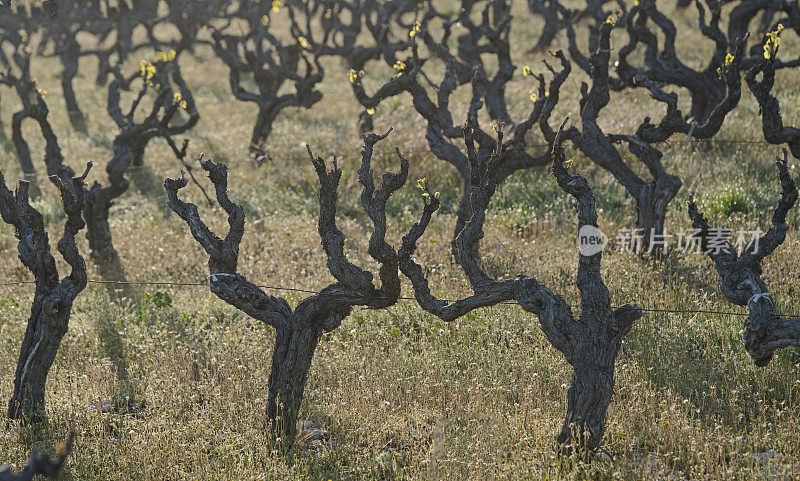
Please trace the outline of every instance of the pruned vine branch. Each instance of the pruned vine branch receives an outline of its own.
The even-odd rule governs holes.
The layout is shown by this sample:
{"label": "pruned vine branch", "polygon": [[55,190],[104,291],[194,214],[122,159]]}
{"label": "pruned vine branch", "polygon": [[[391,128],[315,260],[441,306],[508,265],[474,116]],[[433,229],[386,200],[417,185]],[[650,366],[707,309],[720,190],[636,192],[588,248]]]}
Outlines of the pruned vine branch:
{"label": "pruned vine branch", "polygon": [[0,469],[0,481],[31,481],[38,475],[54,478],[59,475],[72,449],[74,438],[74,433],[70,432],[65,442],[59,444],[57,457],[53,458],[44,454],[32,453],[28,462],[20,471],[14,473],[11,468]]}

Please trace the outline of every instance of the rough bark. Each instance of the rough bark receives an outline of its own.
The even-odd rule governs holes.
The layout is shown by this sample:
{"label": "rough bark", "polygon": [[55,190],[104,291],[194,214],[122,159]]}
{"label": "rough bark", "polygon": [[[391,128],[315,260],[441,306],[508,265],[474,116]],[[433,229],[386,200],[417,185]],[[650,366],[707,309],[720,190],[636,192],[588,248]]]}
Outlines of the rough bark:
{"label": "rough bark", "polygon": [[[276,422],[276,432],[290,440],[296,439],[296,425],[301,405],[304,389],[316,347],[323,331],[315,326],[294,328],[284,327],[276,329],[276,338],[268,384],[268,395],[267,418]],[[279,425],[286,422],[285,426]]]}
{"label": "rough bark", "polygon": [[382,136],[371,134],[365,136],[358,182],[362,185],[361,204],[374,225],[367,252],[380,264],[378,275],[381,287],[375,287],[372,273],[352,264],[344,253],[345,236],[336,226],[337,192],[341,174],[334,157],[333,170],[328,170],[323,159],[310,153],[320,184],[320,210],[318,230],[328,261],[328,269],[337,281],[302,301],[292,310],[285,299],[268,295],[237,272],[239,246],[244,232],[244,213],[241,207],[230,200],[227,191],[227,166],[200,159],[215,189],[217,201],[228,215],[229,230],[224,239],[217,237],[200,218],[196,206],[178,199],[178,191],[188,183],[186,178],[164,180],[170,206],[188,225],[193,236],[209,255],[210,290],[221,299],[275,329],[276,333],[269,387],[267,414],[274,437],[284,446],[290,446],[295,440],[297,419],[302,401],[303,391],[320,334],[337,328],[355,305],[376,308],[390,307],[399,299],[400,291],[397,251],[386,241],[386,204],[390,196],[406,183],[409,163],[403,158],[399,173],[384,173],[380,188],[375,188],[371,163],[374,144],[386,137],[388,133]]}
{"label": "rough bark", "polygon": [[36,170],[31,159],[29,148],[22,135],[22,120],[27,117],[26,112],[20,111],[13,114],[12,119],[12,141],[16,150],[21,168],[23,172],[28,175],[36,174]]}
{"label": "rough bark", "polygon": [[800,319],[777,315],[774,302],[765,283],[761,278],[761,262],[773,252],[785,239],[787,230],[786,215],[796,202],[799,193],[788,170],[788,152],[784,149],[782,158],[776,158],[781,188],[781,197],[773,213],[770,229],[761,237],[751,242],[739,252],[725,239],[709,228],[707,221],[690,196],[688,212],[695,229],[695,239],[700,247],[712,260],[719,276],[720,291],[728,301],[734,304],[748,307],[749,315],[745,322],[743,333],[746,349],[758,367],[769,364],[775,350],[791,346],[800,346]]}
{"label": "rough bark", "polygon": [[61,341],[67,330],[73,301],[86,285],[86,265],[75,243],[75,236],[85,225],[82,217],[84,202],[83,182],[91,166],[91,162],[83,175],[66,182],[55,176],[50,178],[60,189],[64,210],[67,216],[63,234],[57,246],[58,251],[71,268],[70,274],[59,281],[54,258],[51,253],[42,215],[28,203],[28,182],[21,181],[15,195],[7,187],[0,173],[0,213],[5,222],[15,227],[19,241],[18,248],[20,261],[29,269],[36,279],[36,287],[30,315],[21,347],[15,375],[14,388],[8,411],[9,418],[37,422],[44,418],[45,408],[45,388],[46,380]]}
{"label": "rough bark", "polygon": [[[574,318],[571,308],[562,297],[528,275],[519,275],[511,279],[495,280],[484,271],[475,255],[482,237],[487,207],[497,187],[496,173],[501,155],[497,150],[487,161],[479,159],[475,148],[473,134],[476,130],[477,121],[471,115],[463,133],[471,166],[470,191],[473,208],[471,218],[457,238],[459,263],[472,287],[473,295],[451,302],[439,299],[432,294],[421,265],[412,258],[418,240],[424,233],[439,205],[438,199],[427,190],[421,218],[403,239],[399,260],[400,270],[411,280],[416,300],[423,309],[446,321],[452,321],[473,310],[507,301],[517,301],[522,308],[538,317],[540,327],[552,345],[562,353],[575,371],[568,393],[567,413],[561,432],[556,439],[562,450],[569,451],[575,447],[593,449],[599,446],[605,430],[605,417],[614,389],[614,364],[622,338],[643,313],[636,305],[626,305],[613,311],[610,305],[610,296],[600,273],[601,252],[588,256],[580,255],[576,280],[580,292],[582,312],[578,320]],[[561,188],[575,199],[578,227],[597,226],[595,199],[583,176],[570,174],[564,165],[564,154],[560,144],[563,124],[554,137],[551,152],[552,172]],[[496,145],[503,145],[501,132]]]}

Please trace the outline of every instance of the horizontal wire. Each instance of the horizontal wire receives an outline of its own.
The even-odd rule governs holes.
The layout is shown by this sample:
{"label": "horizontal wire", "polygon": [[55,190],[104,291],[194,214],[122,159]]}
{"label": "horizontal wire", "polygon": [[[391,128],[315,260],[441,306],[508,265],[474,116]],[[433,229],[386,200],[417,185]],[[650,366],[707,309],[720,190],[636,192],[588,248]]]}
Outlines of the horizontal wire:
{"label": "horizontal wire", "polygon": [[[664,140],[656,143],[678,144],[701,143],[711,144],[722,143],[751,144],[778,145],[762,140],[738,139],[691,139],[689,140]],[[236,164],[258,164],[258,162],[252,159],[242,158],[230,158],[216,162],[227,165]],[[296,158],[273,158],[260,163],[265,164],[276,162],[287,162],[305,160],[306,154],[298,153]],[[138,165],[134,166],[129,166],[125,172],[137,172],[150,170],[157,173],[154,167],[146,165]],[[526,144],[530,147],[549,147],[549,144],[540,144]],[[191,168],[202,169],[199,163],[192,163]]]}
{"label": "horizontal wire", "polygon": [[[87,280],[87,283],[94,284],[133,285],[181,286],[211,286],[208,282],[149,281],[124,281],[102,280]],[[748,313],[725,311],[696,309],[669,309],[647,308],[639,308],[643,311],[652,312],[677,313],[697,313],[740,316],[749,316]],[[265,285],[257,285],[257,287],[265,289],[313,294],[320,294],[319,291],[281,286]],[[35,284],[35,281],[17,281],[11,282],[0,283],[0,287],[31,284]],[[788,318],[800,316],[795,314],[777,314],[778,317],[783,317]],[[412,301],[416,298],[399,296],[397,300]],[[513,301],[505,301],[498,304],[507,305],[518,305],[518,303]],[[451,303],[456,301],[449,299],[439,299],[443,302]],[[614,309],[622,306],[610,306]]]}
{"label": "horizontal wire", "polygon": [[780,145],[776,144],[762,140],[733,139],[732,139],[692,139],[688,140],[665,140],[661,142],[668,143],[676,144],[687,143],[730,143],[753,144]]}
{"label": "horizontal wire", "polygon": [[[209,286],[209,282],[183,282],[161,281],[120,281],[88,280],[87,283],[96,284],[137,285],[182,286]],[[666,140],[662,143],[672,144],[705,143],[711,144],[718,143],[758,144],[775,145],[762,140],[718,139],[701,140],[697,138],[688,140]],[[698,313],[741,316],[749,316],[749,314],[736,312],[708,310],[674,309],[640,308],[644,311],[651,312],[680,313]],[[266,289],[313,294],[320,294],[320,292],[311,290],[279,286],[258,285],[257,287]],[[19,281],[13,282],[0,283],[0,287],[29,284],[35,284],[35,281]],[[226,164],[254,162],[250,159],[230,159],[220,162]],[[126,171],[151,170],[151,166],[131,166]],[[498,304],[509,305],[517,305],[518,303],[511,301],[506,301]],[[548,147],[548,144],[531,144],[530,147]],[[416,300],[412,297],[401,297],[397,300]],[[268,162],[285,161],[290,159],[270,159]],[[782,317],[797,317],[791,313],[790,315],[778,315]],[[444,302],[455,302],[448,299],[439,299]]]}

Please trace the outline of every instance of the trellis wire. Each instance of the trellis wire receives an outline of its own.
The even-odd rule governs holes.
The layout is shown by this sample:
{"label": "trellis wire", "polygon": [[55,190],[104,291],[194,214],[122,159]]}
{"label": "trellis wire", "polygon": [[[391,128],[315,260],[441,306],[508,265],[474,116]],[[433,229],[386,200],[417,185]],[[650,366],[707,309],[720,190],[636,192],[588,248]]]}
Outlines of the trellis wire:
{"label": "trellis wire", "polygon": [[[96,284],[173,286],[209,286],[209,282],[183,282],[161,281],[120,281],[88,280],[87,283]],[[695,143],[718,144],[753,144],[778,145],[762,140],[732,139],[687,139],[685,140],[666,140],[661,143],[670,144],[690,144]],[[742,316],[750,316],[746,313],[709,310],[640,308],[644,311],[651,312],[678,313],[697,313]],[[313,294],[319,294],[318,291],[281,286],[259,285],[257,287],[266,289]],[[17,281],[13,282],[0,283],[0,287],[7,287],[16,285],[35,284],[35,281]],[[148,170],[153,169],[148,166],[130,166],[127,171]],[[230,159],[222,163],[229,164],[244,162],[254,162],[249,159],[234,160]],[[401,297],[397,300],[409,301],[414,300],[414,297]],[[507,301],[499,304],[508,305],[517,305],[517,302]],[[531,147],[548,147],[548,144],[532,144]],[[779,315],[779,317],[798,317],[792,313],[787,315]],[[453,302],[452,300],[441,299],[445,302]],[[279,159],[270,159],[270,163]]]}
{"label": "trellis wire", "polygon": [[[146,285],[188,287],[206,286],[210,286],[210,282],[190,282],[168,281],[124,281],[102,280],[88,280],[87,283],[92,284],[135,285]],[[678,313],[696,313],[726,315],[739,316],[750,316],[746,313],[726,311],[695,309],[674,309],[640,308],[644,311],[651,312]],[[320,292],[312,290],[282,286],[264,285],[257,285],[257,287],[265,289],[312,294],[320,294]],[[19,285],[35,284],[35,281],[15,281],[11,282],[0,283],[0,287],[7,287]],[[408,297],[400,296],[397,300],[410,301],[416,300],[412,297]],[[778,314],[779,317],[789,318],[799,316],[794,314]],[[508,301],[499,303],[503,305],[518,305],[518,302]],[[454,300],[446,299],[440,299],[444,302],[454,302]],[[614,309],[621,306],[610,306]]]}
{"label": "trellis wire", "polygon": [[[676,145],[683,144],[733,144],[756,145],[771,145],[776,146],[781,145],[771,143],[764,140],[738,139],[687,139],[685,140],[665,140],[657,143]],[[294,158],[270,159],[263,163],[286,162],[298,161],[305,158],[304,154],[299,154]],[[254,161],[250,159],[227,159],[219,163],[228,164],[253,163]],[[151,166],[132,166],[127,169],[128,172],[154,170]],[[549,148],[549,144],[540,144],[528,144],[530,148]],[[199,169],[199,165],[195,164],[191,166]]]}
{"label": "trellis wire", "polygon": [[[684,140],[666,140],[656,143],[672,144],[676,145],[681,144],[736,144],[755,145],[759,144],[768,145],[781,145],[771,143],[764,140],[736,139],[688,139]],[[139,166],[130,166],[125,170],[130,173],[151,171],[155,174],[153,166],[141,165]],[[298,153],[296,158],[283,158],[279,159],[273,158],[264,162],[265,164],[277,162],[286,162],[297,161],[305,157],[303,154]],[[228,165],[247,163],[251,164],[255,162],[251,159],[240,158],[242,159],[227,159],[219,162]],[[528,144],[529,147],[538,148],[549,148],[549,144]],[[193,168],[200,168],[199,164],[191,163],[189,166]]]}

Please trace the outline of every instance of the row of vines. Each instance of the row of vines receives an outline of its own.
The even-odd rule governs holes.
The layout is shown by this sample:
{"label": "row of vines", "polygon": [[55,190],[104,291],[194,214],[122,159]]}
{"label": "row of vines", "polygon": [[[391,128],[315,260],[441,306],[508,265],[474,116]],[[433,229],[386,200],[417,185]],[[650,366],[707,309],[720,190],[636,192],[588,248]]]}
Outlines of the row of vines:
{"label": "row of vines", "polygon": [[[503,182],[518,171],[546,166],[562,191],[574,200],[578,227],[597,226],[596,199],[587,179],[571,171],[562,146],[566,144],[612,175],[633,201],[637,229],[643,230],[644,251],[666,256],[653,241],[664,234],[665,215],[683,182],[662,159],[664,142],[672,139],[713,140],[745,94],[759,102],[763,141],[788,148],[776,162],[781,195],[767,233],[739,251],[729,242],[710,250],[711,228],[692,200],[688,210],[699,244],[715,264],[722,293],[731,303],[750,308],[743,332],[746,348],[757,365],[767,365],[776,349],[800,344],[800,320],[777,315],[759,266],[787,237],[786,215],[799,196],[788,167],[788,153],[800,160],[800,129],[784,125],[779,102],[772,92],[777,71],[799,67],[800,58],[782,58],[781,37],[786,31],[800,36],[800,9],[795,1],[763,0],[678,2],[681,8],[696,8],[696,26],[677,26],[662,10],[664,2],[588,0],[571,9],[556,0],[527,0],[527,10],[542,27],[537,44],[519,47],[541,53],[560,43],[568,48],[551,52],[541,71],[512,61],[512,1],[462,0],[452,9],[430,0],[201,0],[51,0],[41,3],[3,3],[0,7],[0,83],[3,96],[15,95],[21,108],[9,119],[14,149],[26,180],[12,193],[0,172],[0,215],[17,232],[19,258],[37,280],[7,412],[9,418],[37,423],[45,414],[45,381],[68,325],[73,302],[87,284],[87,265],[74,239],[85,227],[92,258],[112,280],[125,281],[124,258],[115,249],[109,221],[110,206],[129,189],[129,169],[146,163],[149,143],[165,141],[190,178],[165,179],[169,206],[184,221],[208,257],[211,291],[222,300],[274,328],[276,337],[266,410],[275,439],[287,447],[294,443],[304,387],[320,335],[337,328],[357,306],[382,309],[397,304],[405,276],[421,309],[449,323],[479,308],[513,301],[536,317],[545,336],[574,369],[563,426],[556,438],[559,450],[597,450],[601,445],[614,387],[614,364],[623,338],[644,312],[638,305],[613,302],[600,272],[602,253],[579,255],[576,281],[580,294],[580,313],[576,315],[563,297],[530,275],[497,280],[483,269],[479,252],[488,205]],[[349,262],[336,218],[340,169],[308,150],[319,182],[319,233],[334,282],[291,308],[286,299],[269,295],[236,270],[245,224],[244,209],[229,197],[226,165],[199,158],[215,192],[205,198],[227,212],[229,228],[223,237],[209,230],[195,205],[181,199],[180,190],[195,179],[186,141],[177,138],[195,127],[201,114],[181,69],[182,58],[210,51],[227,67],[231,98],[258,106],[247,153],[257,165],[270,158],[270,136],[276,119],[287,109],[309,108],[323,100],[324,58],[335,58],[344,64],[352,97],[362,112],[353,122],[364,136],[360,167],[361,205],[372,226],[367,252],[381,267],[374,273]],[[409,159],[397,150],[397,172],[386,172],[377,187],[371,163],[375,146],[391,133],[373,133],[375,112],[398,96],[411,101],[432,156],[454,167],[463,183],[451,249],[474,293],[460,300],[437,299],[414,252],[440,205],[439,192],[422,180],[423,209],[398,246],[387,242],[387,200],[407,183]],[[107,113],[117,127],[102,180],[88,184],[91,162],[80,176],[66,165],[49,116],[48,94],[38,83],[32,60],[49,57],[61,63],[61,91],[73,129],[86,129],[85,116],[73,86],[81,61],[95,63],[97,88],[107,89]],[[72,271],[60,278],[42,215],[29,201],[40,194],[36,174],[41,167],[60,191],[67,220],[56,248]],[[636,130],[609,132],[600,127],[612,93],[643,89],[664,108],[643,117]],[[701,31],[709,53],[700,67],[682,59],[674,43],[684,27]],[[554,118],[566,80],[579,74],[588,80],[580,84],[580,115],[572,119]],[[33,159],[21,124],[34,122],[45,143],[43,163]],[[0,479],[31,479],[27,472],[51,472],[63,463],[36,456],[22,475],[0,474]],[[512,98],[505,87],[519,75],[531,78],[535,87],[529,98]],[[377,83],[364,81],[367,72],[386,67],[395,73]],[[455,93],[464,89],[471,94],[468,105],[456,105]],[[512,119],[509,105],[527,105],[525,116]],[[547,152],[533,155],[532,143],[547,143]]]}

